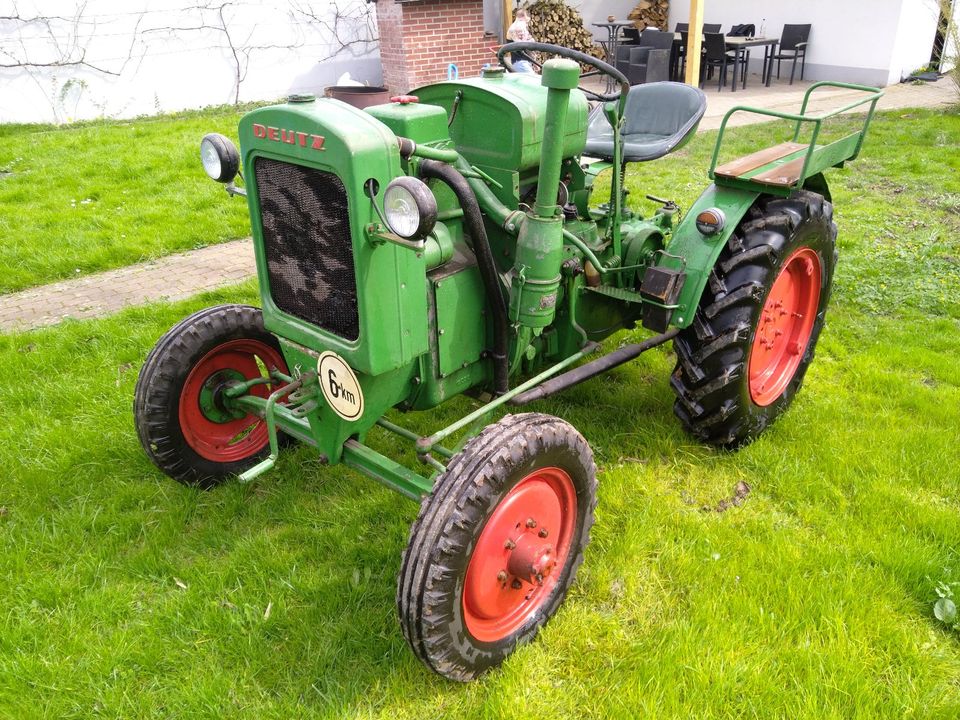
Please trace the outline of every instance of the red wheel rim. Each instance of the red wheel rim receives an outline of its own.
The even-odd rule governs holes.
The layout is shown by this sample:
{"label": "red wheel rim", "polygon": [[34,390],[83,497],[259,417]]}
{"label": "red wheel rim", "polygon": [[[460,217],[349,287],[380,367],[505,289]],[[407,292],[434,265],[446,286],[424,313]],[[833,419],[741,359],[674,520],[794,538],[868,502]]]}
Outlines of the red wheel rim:
{"label": "red wheel rim", "polygon": [[751,398],[756,405],[767,406],[779,398],[791,381],[805,353],[814,325],[819,305],[821,285],[821,263],[818,254],[810,248],[803,248],[793,253],[785,263],[771,289],[761,312],[749,359],[749,383]]}
{"label": "red wheel rim", "polygon": [[577,519],[577,496],[572,480],[566,472],[556,467],[537,469],[521,480],[496,506],[481,533],[468,565],[463,592],[463,609],[466,628],[474,638],[482,642],[496,642],[517,631],[543,606],[555,589],[571,549]]}
{"label": "red wheel rim", "polygon": [[[257,358],[268,371],[275,368],[287,374],[286,364],[278,351],[261,341],[250,339],[238,339],[219,345],[207,353],[191,370],[184,384],[179,403],[179,424],[186,442],[200,456],[211,461],[225,463],[240,461],[258,453],[269,441],[265,421],[251,414],[224,422],[214,422],[205,415],[200,404],[200,395],[205,383],[213,374],[227,370],[241,373],[247,380],[264,376]],[[250,390],[251,394],[266,398],[272,390],[271,385],[257,385]]]}

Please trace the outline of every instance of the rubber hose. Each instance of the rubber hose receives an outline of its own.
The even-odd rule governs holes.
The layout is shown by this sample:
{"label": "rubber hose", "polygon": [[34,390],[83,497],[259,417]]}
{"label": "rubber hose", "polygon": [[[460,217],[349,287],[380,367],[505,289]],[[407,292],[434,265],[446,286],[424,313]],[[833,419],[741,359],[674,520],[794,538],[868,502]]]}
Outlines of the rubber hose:
{"label": "rubber hose", "polygon": [[441,180],[454,192],[461,206],[476,258],[492,316],[494,338],[492,356],[494,367],[494,394],[501,395],[509,390],[508,348],[508,325],[507,310],[497,270],[486,232],[479,204],[475,195],[466,179],[458,170],[447,164],[432,160],[423,160],[419,165],[421,177]]}

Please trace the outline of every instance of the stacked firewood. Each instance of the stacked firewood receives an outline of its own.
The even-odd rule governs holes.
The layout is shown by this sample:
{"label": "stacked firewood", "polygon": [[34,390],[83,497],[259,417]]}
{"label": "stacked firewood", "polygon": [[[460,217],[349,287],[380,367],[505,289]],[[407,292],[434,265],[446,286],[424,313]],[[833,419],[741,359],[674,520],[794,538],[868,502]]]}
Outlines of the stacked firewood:
{"label": "stacked firewood", "polygon": [[668,22],[669,0],[639,0],[638,4],[628,15],[628,19],[633,21],[639,30],[648,27],[663,30],[667,30]]}
{"label": "stacked firewood", "polygon": [[577,9],[569,6],[562,0],[538,0],[534,2],[521,4],[530,14],[528,28],[537,42],[553,44],[577,50],[593,56],[601,56],[602,50],[595,46],[592,33],[585,27],[583,18]]}

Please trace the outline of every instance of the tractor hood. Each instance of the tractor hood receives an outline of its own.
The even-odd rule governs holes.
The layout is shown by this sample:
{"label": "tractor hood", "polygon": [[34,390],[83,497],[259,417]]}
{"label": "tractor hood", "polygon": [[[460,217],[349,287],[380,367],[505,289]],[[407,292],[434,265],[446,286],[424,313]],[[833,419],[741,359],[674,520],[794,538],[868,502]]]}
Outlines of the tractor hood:
{"label": "tractor hood", "polygon": [[[326,167],[336,172],[348,189],[362,192],[362,184],[369,177],[375,177],[381,182],[389,180],[401,173],[397,138],[385,125],[366,113],[338,100],[305,96],[311,99],[257,109],[244,116],[238,126],[243,167],[249,171],[252,166],[252,155],[257,154],[282,157],[286,161]],[[354,171],[362,168],[362,172],[353,178]]]}
{"label": "tractor hood", "polygon": [[[518,171],[536,169],[540,164],[548,90],[540,84],[540,76],[530,73],[496,73],[483,77],[433,84],[412,91],[422,102],[442,106],[450,115],[456,102],[457,110],[449,129],[455,148],[472,164]],[[562,157],[578,156],[585,146],[588,106],[585,96],[576,89],[570,93],[568,110],[563,136]]]}

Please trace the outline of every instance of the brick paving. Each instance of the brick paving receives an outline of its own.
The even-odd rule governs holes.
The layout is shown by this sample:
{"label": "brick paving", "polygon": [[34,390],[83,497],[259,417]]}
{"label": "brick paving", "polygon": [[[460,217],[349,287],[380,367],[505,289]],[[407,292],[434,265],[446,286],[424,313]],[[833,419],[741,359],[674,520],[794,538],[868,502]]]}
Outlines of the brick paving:
{"label": "brick paving", "polygon": [[[0,332],[8,332],[56,324],[66,318],[82,319],[109,315],[129,306],[163,300],[176,301],[202,292],[242,281],[255,273],[252,243],[247,239],[220,244],[119,269],[78,278],[0,296]],[[708,108],[699,130],[717,129],[725,112],[736,104],[756,105],[788,112],[798,112],[807,83],[796,82],[792,87],[781,82],[769,88],[761,86],[757,75],[748,76],[748,88],[734,93],[707,89]],[[935,83],[916,85],[904,84],[888,87],[877,109],[944,106],[958,101],[956,89],[946,77]],[[825,90],[811,106],[811,112],[821,112],[848,102],[858,94],[847,91]],[[744,115],[735,125],[764,120],[758,116]]]}
{"label": "brick paving", "polygon": [[[793,86],[774,80],[769,88],[762,86],[758,74],[749,74],[746,90],[738,88],[737,92],[731,93],[728,85],[718,92],[715,84],[708,84],[705,90],[708,100],[707,110],[699,127],[700,131],[718,129],[726,112],[736,105],[750,105],[783,112],[796,113],[800,111],[804,93],[812,83],[796,81]],[[960,100],[956,86],[945,77],[933,83],[891,85],[884,89],[884,96],[878,101],[877,110],[889,110],[913,107],[936,107],[955,104]],[[814,90],[807,113],[820,114],[849,103],[864,96],[862,92],[830,88]],[[732,117],[727,126],[733,127],[773,120],[761,116],[744,113],[738,113]],[[850,112],[863,112],[867,106],[862,106]]]}
{"label": "brick paving", "polygon": [[201,292],[237,283],[253,275],[255,271],[252,242],[248,239],[210,246],[194,251],[167,256],[161,259],[0,296],[0,333],[56,324],[66,318],[83,319],[111,314],[125,307],[163,300],[175,301],[187,298]]}

